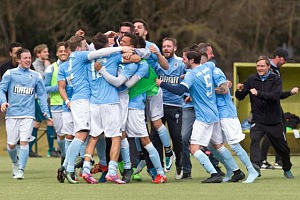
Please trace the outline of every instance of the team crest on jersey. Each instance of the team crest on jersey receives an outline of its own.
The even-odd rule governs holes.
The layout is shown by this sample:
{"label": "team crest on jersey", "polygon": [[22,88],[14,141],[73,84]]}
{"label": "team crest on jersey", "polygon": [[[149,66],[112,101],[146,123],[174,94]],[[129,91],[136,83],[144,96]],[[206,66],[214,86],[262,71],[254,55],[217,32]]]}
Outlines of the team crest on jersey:
{"label": "team crest on jersey", "polygon": [[173,66],[176,68],[178,67],[178,63],[176,61],[176,64],[175,62]]}
{"label": "team crest on jersey", "polygon": [[29,77],[31,80],[33,77],[33,75],[31,73]]}

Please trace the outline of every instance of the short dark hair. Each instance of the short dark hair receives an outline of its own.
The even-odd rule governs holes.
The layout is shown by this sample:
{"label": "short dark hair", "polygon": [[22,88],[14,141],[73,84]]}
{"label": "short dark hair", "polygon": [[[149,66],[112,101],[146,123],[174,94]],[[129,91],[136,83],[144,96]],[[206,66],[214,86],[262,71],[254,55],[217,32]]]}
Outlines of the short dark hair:
{"label": "short dark hair", "polygon": [[83,40],[82,37],[81,37],[77,35],[73,36],[67,41],[68,46],[72,52],[75,51],[78,46],[81,46],[81,41]]}
{"label": "short dark hair", "polygon": [[269,65],[270,65],[270,60],[267,56],[263,55],[261,55],[261,57],[260,55],[256,61],[256,63],[262,60],[265,60],[266,64]]}
{"label": "short dark hair", "polygon": [[138,46],[139,40],[137,36],[137,35],[130,33],[126,33],[122,36],[125,37],[125,36],[130,38],[130,44],[134,46],[136,48]]}
{"label": "short dark hair", "polygon": [[139,22],[143,24],[145,29],[148,31],[148,24],[141,18],[135,18],[132,22],[133,24],[137,22]]}
{"label": "short dark hair", "polygon": [[18,47],[22,47],[22,45],[21,44],[17,42],[12,42],[14,43],[11,43],[9,47],[9,51],[12,52],[12,49]]}
{"label": "short dark hair", "polygon": [[134,27],[133,23],[132,23],[128,21],[124,21],[126,22],[121,22],[119,26],[119,30],[120,32],[120,28],[123,26],[128,27],[130,27],[130,32],[133,33],[134,31]]}
{"label": "short dark hair", "polygon": [[108,42],[108,37],[102,33],[100,32],[98,32],[94,37],[93,35],[92,42],[93,43],[96,50],[101,49],[107,46]]}
{"label": "short dark hair", "polygon": [[68,47],[67,42],[62,41],[62,42],[57,43],[56,48],[57,51],[59,48],[59,47],[64,46],[66,49]]}
{"label": "short dark hair", "polygon": [[186,55],[186,56],[188,60],[193,59],[194,59],[194,63],[199,64],[200,64],[201,60],[201,56],[203,55],[207,55],[205,54],[207,53],[203,54],[197,51],[191,50],[192,51],[188,51]]}
{"label": "short dark hair", "polygon": [[22,48],[18,50],[16,54],[17,55],[17,59],[21,59],[21,54],[25,52],[29,52],[30,54],[30,51],[28,49]]}
{"label": "short dark hair", "polygon": [[143,37],[139,36],[137,36],[138,40],[138,43],[137,48],[146,48],[146,42]]}
{"label": "short dark hair", "polygon": [[208,47],[212,47],[210,43],[199,43],[198,46],[198,51],[201,53],[206,53],[206,52],[208,49]]}

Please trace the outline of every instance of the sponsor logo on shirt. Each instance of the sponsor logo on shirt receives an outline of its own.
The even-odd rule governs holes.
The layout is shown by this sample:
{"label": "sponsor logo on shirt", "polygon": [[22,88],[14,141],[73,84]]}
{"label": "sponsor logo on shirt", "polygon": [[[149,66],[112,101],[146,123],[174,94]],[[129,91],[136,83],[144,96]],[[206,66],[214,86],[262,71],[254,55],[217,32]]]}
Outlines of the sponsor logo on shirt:
{"label": "sponsor logo on shirt", "polygon": [[14,86],[13,91],[14,93],[18,94],[33,95],[34,91],[34,88],[30,87]]}
{"label": "sponsor logo on shirt", "polygon": [[173,77],[162,75],[160,75],[159,78],[163,82],[170,84],[179,84],[179,77]]}

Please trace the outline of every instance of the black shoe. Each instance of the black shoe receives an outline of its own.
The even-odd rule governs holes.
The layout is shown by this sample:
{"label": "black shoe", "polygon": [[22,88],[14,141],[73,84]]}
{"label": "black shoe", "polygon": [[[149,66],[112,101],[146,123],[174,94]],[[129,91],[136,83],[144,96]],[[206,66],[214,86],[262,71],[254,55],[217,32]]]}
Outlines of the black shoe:
{"label": "black shoe", "polygon": [[84,160],[82,157],[80,160],[76,162],[74,167],[75,169],[78,168],[78,169],[83,167]]}
{"label": "black shoe", "polygon": [[63,165],[65,158],[64,156],[61,156],[61,167]]}
{"label": "black shoe", "polygon": [[262,177],[261,176],[260,168],[257,164],[253,163],[252,164],[254,168],[258,173],[259,174],[258,177]]}
{"label": "black shoe", "polygon": [[202,181],[201,183],[222,183],[223,181],[222,177],[220,176],[216,173],[217,174],[212,174],[210,178],[207,179]]}
{"label": "black shoe", "polygon": [[131,179],[131,176],[133,173],[132,167],[131,169],[124,169],[122,177],[122,181],[127,182],[125,183],[129,183]]}
{"label": "black shoe", "polygon": [[181,180],[182,179],[192,179],[191,174],[192,173],[183,173]]}
{"label": "black shoe", "polygon": [[221,170],[219,166],[214,166],[216,170],[219,175],[219,176],[224,177],[225,175],[225,173]]}
{"label": "black shoe", "polygon": [[51,150],[49,153],[50,157],[61,157],[60,153],[54,150]]}
{"label": "black shoe", "polygon": [[230,182],[237,182],[244,179],[245,177],[245,175],[241,170],[240,173],[236,174],[233,175],[229,181]]}
{"label": "black shoe", "polygon": [[62,166],[58,169],[57,174],[57,179],[60,183],[64,183],[65,178],[66,176],[66,172],[64,166]]}
{"label": "black shoe", "polygon": [[38,155],[38,154],[32,151],[29,152],[29,157],[33,157],[38,158],[43,156]]}

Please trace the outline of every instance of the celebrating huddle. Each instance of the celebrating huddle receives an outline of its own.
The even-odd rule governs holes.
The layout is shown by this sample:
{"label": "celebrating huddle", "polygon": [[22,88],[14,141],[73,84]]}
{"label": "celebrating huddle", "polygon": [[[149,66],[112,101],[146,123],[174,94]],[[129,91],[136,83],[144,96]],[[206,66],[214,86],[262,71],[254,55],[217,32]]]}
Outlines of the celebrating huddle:
{"label": "celebrating huddle", "polygon": [[[244,179],[243,183],[252,183],[260,175],[259,166],[251,162],[246,152],[239,143],[245,138],[229,90],[231,82],[227,80],[225,75],[213,59],[212,46],[208,43],[202,43],[188,47],[183,50],[183,58],[176,56],[177,42],[175,38],[165,37],[162,42],[162,54],[155,44],[146,40],[148,26],[144,20],[136,18],[133,22],[121,22],[118,33],[110,31],[106,33],[96,33],[89,45],[84,38],[84,31],[80,30],[66,42],[57,43],[57,52],[58,60],[47,67],[45,71],[45,79],[36,71],[29,69],[31,62],[31,53],[22,47],[17,53],[18,67],[7,71],[4,75],[0,84],[0,93],[1,111],[6,113],[6,123],[8,152],[13,164],[13,178],[22,179],[29,154],[29,142],[34,139],[32,132],[36,106],[40,106],[43,116],[53,123],[58,137],[57,141],[61,154],[61,165],[57,171],[57,180],[62,183],[66,180],[73,185],[79,183],[75,168],[80,168],[79,174],[87,183],[94,184],[107,181],[122,184],[141,179],[139,172],[146,166],[153,183],[167,183],[167,174],[174,164],[176,168],[174,178],[179,179],[191,178],[190,153],[199,161],[201,165],[211,176],[201,183],[237,182]],[[284,175],[288,178],[293,178],[290,170],[289,151],[278,151],[284,158]],[[245,166],[248,172],[247,176],[241,171],[228,149],[223,145],[226,141]],[[248,94],[241,85],[236,94],[240,100]],[[96,148],[100,163],[94,164],[93,154]],[[221,171],[218,165],[218,160],[226,167],[226,175]],[[101,171],[102,175],[99,180],[94,179],[93,174]],[[50,98],[50,107],[47,106],[47,92]],[[39,104],[35,104],[35,94],[39,100]],[[123,177],[118,177],[118,167]],[[18,144],[20,140],[20,151],[18,156]],[[280,143],[285,146],[284,140]],[[167,121],[168,127],[164,126]]]}

